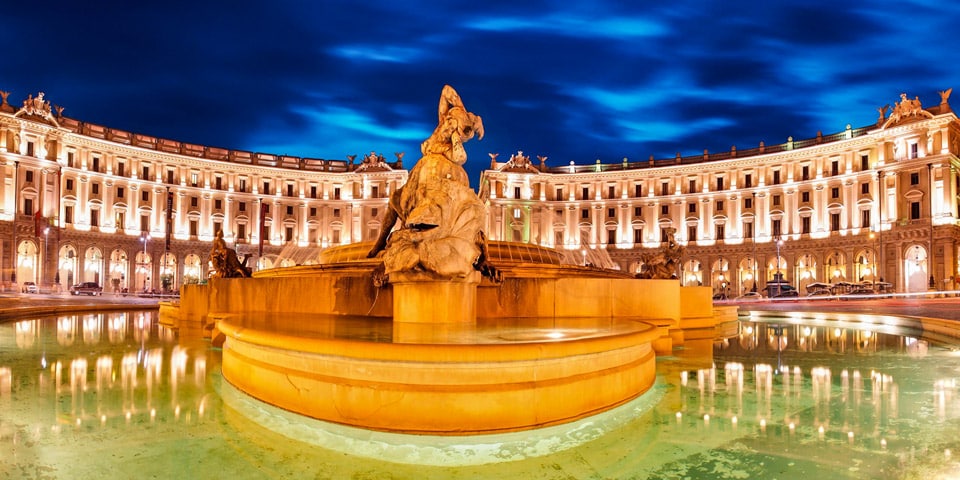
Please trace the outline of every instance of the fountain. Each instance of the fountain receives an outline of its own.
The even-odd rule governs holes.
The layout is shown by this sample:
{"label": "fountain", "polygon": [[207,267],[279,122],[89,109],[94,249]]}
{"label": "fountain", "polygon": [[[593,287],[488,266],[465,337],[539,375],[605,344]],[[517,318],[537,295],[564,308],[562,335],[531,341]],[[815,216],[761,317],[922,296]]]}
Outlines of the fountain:
{"label": "fountain", "polygon": [[709,287],[681,287],[676,279],[638,279],[622,272],[562,264],[560,251],[529,244],[486,241],[482,229],[485,205],[470,188],[462,166],[466,159],[465,142],[484,133],[481,117],[467,111],[456,90],[445,85],[440,98],[438,127],[421,146],[423,156],[413,168],[407,184],[392,194],[382,236],[376,241],[325,249],[318,265],[291,267],[256,272],[252,278],[212,278],[207,285],[184,285],[180,304],[167,314],[179,328],[204,332],[223,348],[222,376],[241,392],[283,409],[325,421],[377,431],[439,435],[469,435],[519,431],[567,423],[616,408],[642,396],[654,383],[656,354],[669,353],[678,343],[713,340],[716,322],[736,319],[736,307],[713,307]]}

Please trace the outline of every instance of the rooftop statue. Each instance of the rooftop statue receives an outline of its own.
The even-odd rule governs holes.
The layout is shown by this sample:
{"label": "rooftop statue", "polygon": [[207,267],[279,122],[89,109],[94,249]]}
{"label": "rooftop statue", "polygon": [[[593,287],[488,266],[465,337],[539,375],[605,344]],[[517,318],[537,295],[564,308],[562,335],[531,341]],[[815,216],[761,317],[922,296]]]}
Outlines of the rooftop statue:
{"label": "rooftop statue", "polygon": [[438,112],[438,125],[432,134],[421,145],[422,157],[411,170],[407,183],[391,195],[381,234],[368,256],[374,257],[383,252],[384,272],[387,276],[395,272],[425,272],[439,279],[462,277],[475,270],[491,276],[497,271],[486,264],[485,238],[481,230],[485,214],[485,206],[469,186],[468,175],[462,166],[467,158],[463,144],[475,136],[482,139],[484,132],[481,117],[467,111],[460,97],[452,87],[445,85],[442,90]]}
{"label": "rooftop statue", "polygon": [[213,271],[211,276],[222,278],[247,278],[251,276],[251,269],[246,266],[247,256],[241,261],[238,257],[235,249],[229,248],[223,238],[223,234],[222,230],[218,230],[214,240],[210,256],[210,260],[213,267]]}

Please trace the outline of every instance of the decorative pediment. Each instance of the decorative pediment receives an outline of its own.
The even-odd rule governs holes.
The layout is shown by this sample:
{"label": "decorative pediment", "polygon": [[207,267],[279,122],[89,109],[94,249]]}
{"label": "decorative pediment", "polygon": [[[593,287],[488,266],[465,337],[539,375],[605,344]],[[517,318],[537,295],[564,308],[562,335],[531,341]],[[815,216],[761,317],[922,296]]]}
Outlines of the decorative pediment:
{"label": "decorative pediment", "polygon": [[[358,173],[365,172],[392,171],[392,170],[386,162],[384,156],[371,151],[368,155],[364,156],[360,164],[354,171]],[[398,163],[402,161],[403,152],[394,153],[396,154]],[[350,164],[356,156],[350,156]]]}
{"label": "decorative pediment", "polygon": [[44,92],[39,92],[36,98],[31,94],[23,101],[23,105],[15,114],[15,116],[29,116],[38,117],[58,127],[60,126],[56,118],[62,115],[63,107],[55,106],[56,115],[54,115],[49,101],[44,99]]}
{"label": "decorative pediment", "polygon": [[[540,173],[531,163],[529,156],[525,156],[522,151],[518,151],[517,153],[511,156],[510,160],[503,165],[498,171],[505,172],[534,173]],[[545,161],[547,157],[542,157],[541,162]]]}
{"label": "decorative pediment", "polygon": [[[895,102],[895,105],[889,117],[884,121],[882,121],[888,105],[878,109],[880,116],[878,123],[882,123],[881,128],[884,128],[925,118],[933,118],[931,113],[923,109],[918,96],[913,99],[909,99],[905,93],[900,93],[900,102]],[[949,97],[949,92],[945,94]]]}

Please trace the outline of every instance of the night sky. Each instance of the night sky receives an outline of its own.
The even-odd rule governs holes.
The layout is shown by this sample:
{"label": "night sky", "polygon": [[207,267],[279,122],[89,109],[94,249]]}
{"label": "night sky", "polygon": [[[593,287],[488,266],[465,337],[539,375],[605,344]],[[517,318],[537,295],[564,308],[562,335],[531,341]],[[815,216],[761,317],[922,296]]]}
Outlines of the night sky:
{"label": "night sky", "polygon": [[[0,9],[0,85],[15,106],[40,90],[69,117],[123,130],[209,146],[330,159],[377,151],[392,161],[394,152],[405,151],[404,166],[410,169],[419,155],[419,144],[434,130],[440,89],[447,82],[457,89],[469,110],[483,117],[487,137],[467,144],[472,185],[489,163],[488,151],[499,153],[502,162],[519,149],[532,158],[545,155],[549,166],[667,157],[744,148],[810,137],[874,123],[878,107],[898,101],[900,92],[919,97],[925,107],[939,103],[938,91],[960,86],[960,49],[953,37],[960,22],[960,3],[937,1],[890,2],[802,1],[535,2],[498,0],[478,2],[366,1],[274,2],[6,2]],[[952,103],[960,111],[960,92]]]}

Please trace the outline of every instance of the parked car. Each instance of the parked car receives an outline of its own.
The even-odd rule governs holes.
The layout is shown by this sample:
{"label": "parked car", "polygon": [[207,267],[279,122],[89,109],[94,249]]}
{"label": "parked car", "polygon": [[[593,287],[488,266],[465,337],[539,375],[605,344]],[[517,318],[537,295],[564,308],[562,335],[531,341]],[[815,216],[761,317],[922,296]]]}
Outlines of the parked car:
{"label": "parked car", "polygon": [[102,287],[94,282],[84,282],[79,284],[73,285],[70,289],[71,295],[102,295]]}
{"label": "parked car", "polygon": [[39,293],[38,286],[33,281],[28,281],[23,284],[21,289],[22,293],[35,293],[33,294]]}
{"label": "parked car", "polygon": [[798,297],[799,293],[794,286],[787,283],[768,283],[764,289],[767,297],[772,298]]}

